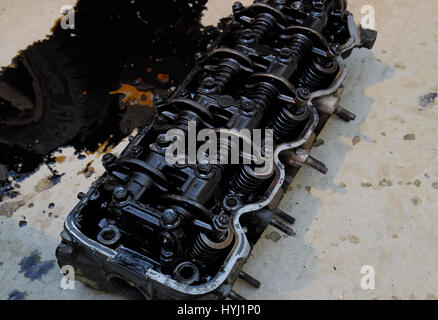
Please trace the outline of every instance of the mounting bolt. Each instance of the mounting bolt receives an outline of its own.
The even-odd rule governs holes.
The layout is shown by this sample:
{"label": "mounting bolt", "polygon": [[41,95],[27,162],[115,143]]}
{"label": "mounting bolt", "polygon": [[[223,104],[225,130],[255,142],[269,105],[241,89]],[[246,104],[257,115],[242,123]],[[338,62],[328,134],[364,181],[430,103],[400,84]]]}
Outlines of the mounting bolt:
{"label": "mounting bolt", "polygon": [[142,146],[138,145],[134,146],[131,150],[131,155],[134,157],[138,157],[143,151],[144,150]]}
{"label": "mounting bolt", "polygon": [[321,1],[313,1],[313,3],[312,3],[314,11],[320,13],[324,11],[325,7],[324,3]]}
{"label": "mounting bolt", "polygon": [[116,160],[117,159],[116,156],[111,153],[108,153],[104,155],[102,159],[102,163],[105,168],[114,163]]}
{"label": "mounting bolt", "polygon": [[226,215],[222,214],[218,216],[217,221],[222,227],[227,227],[229,225],[230,221],[229,217]]}
{"label": "mounting bolt", "polygon": [[207,174],[211,173],[212,167],[209,161],[205,160],[202,160],[198,163],[197,168],[198,172],[201,174],[207,175]]}
{"label": "mounting bolt", "polygon": [[201,60],[204,56],[205,55],[201,52],[197,52],[195,55],[195,61],[197,62],[201,61]]}
{"label": "mounting bolt", "polygon": [[243,271],[240,271],[239,274],[239,278],[240,278],[245,281],[249,284],[255,288],[259,288],[261,285],[261,283],[256,279]]}
{"label": "mounting bolt", "polygon": [[296,103],[298,106],[302,106],[303,105],[309,100],[310,96],[310,91],[306,88],[298,88],[295,93],[296,93]]}
{"label": "mounting bolt", "polygon": [[216,230],[222,232],[228,230],[228,228],[230,224],[230,219],[227,215],[223,214],[219,214],[213,218],[213,223]]}
{"label": "mounting bolt", "polygon": [[247,112],[250,112],[254,110],[255,106],[255,102],[252,100],[244,100],[241,105],[242,109]]}
{"label": "mounting bolt", "polygon": [[295,1],[291,4],[291,8],[294,10],[297,10],[298,11],[303,9],[304,8],[304,4],[300,1]]}
{"label": "mounting bolt", "polygon": [[270,221],[270,223],[271,225],[281,231],[290,236],[294,236],[295,234],[294,230],[285,225],[274,218]]}
{"label": "mounting bolt", "polygon": [[296,149],[292,154],[289,159],[289,165],[296,167],[301,167],[306,164],[319,171],[324,174],[328,173],[328,169],[326,165],[318,160],[310,156],[309,152],[307,150],[303,149]]}
{"label": "mounting bolt", "polygon": [[117,202],[121,202],[127,200],[129,194],[128,190],[127,190],[123,187],[118,187],[114,189],[113,193],[113,197]]}
{"label": "mounting bolt", "polygon": [[209,76],[210,77],[206,77],[203,81],[203,87],[208,90],[211,91],[215,89],[216,87],[216,82],[214,78]]}
{"label": "mounting bolt", "polygon": [[232,7],[233,13],[235,14],[243,10],[244,8],[243,4],[240,2],[235,2]]}
{"label": "mounting bolt", "polygon": [[335,114],[347,122],[352,121],[356,119],[356,115],[353,113],[343,108],[338,105],[335,109],[333,113]]}
{"label": "mounting bolt", "polygon": [[162,148],[166,147],[169,143],[169,141],[166,141],[166,135],[164,134],[160,134],[157,138],[157,145]]}
{"label": "mounting bolt", "polygon": [[164,100],[160,95],[156,94],[153,99],[153,104],[155,105],[159,105],[163,103],[164,101]]}
{"label": "mounting bolt", "polygon": [[291,224],[294,224],[295,222],[295,218],[291,216],[285,212],[277,208],[273,211],[274,215],[275,215],[281,218],[287,222]]}
{"label": "mounting bolt", "polygon": [[330,51],[334,56],[338,56],[342,53],[343,47],[342,45],[338,43],[335,43],[331,45]]}
{"label": "mounting bolt", "polygon": [[292,50],[288,47],[283,47],[280,51],[280,58],[285,60],[289,59],[292,54]]}
{"label": "mounting bolt", "polygon": [[326,174],[328,171],[328,169],[325,164],[318,160],[314,158],[309,155],[305,162],[308,165],[317,170],[323,174]]}
{"label": "mounting bolt", "polygon": [[306,88],[298,88],[296,91],[297,97],[298,97],[303,100],[308,100],[310,97],[310,91]]}
{"label": "mounting bolt", "polygon": [[162,215],[162,219],[165,224],[172,224],[177,220],[178,216],[178,215],[175,210],[171,209],[165,209]]}

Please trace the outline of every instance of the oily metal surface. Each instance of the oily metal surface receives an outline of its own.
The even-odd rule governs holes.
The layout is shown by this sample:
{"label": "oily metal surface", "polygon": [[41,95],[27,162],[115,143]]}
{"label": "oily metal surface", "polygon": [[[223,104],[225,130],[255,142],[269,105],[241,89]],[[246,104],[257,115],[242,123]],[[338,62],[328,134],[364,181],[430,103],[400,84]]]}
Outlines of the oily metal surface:
{"label": "oily metal surface", "polygon": [[[266,297],[266,291],[273,298],[431,298],[437,295],[433,271],[436,255],[434,233],[436,205],[436,149],[429,140],[436,132],[436,105],[432,102],[420,109],[421,98],[436,91],[436,68],[434,56],[436,52],[436,36],[430,26],[436,26],[434,2],[426,2],[415,6],[408,1],[398,1],[396,6],[391,2],[372,2],[376,9],[378,26],[383,36],[377,43],[375,56],[361,51],[351,57],[350,79],[347,83],[342,104],[357,113],[361,128],[344,124],[328,125],[322,133],[323,144],[314,151],[316,156],[323,154],[331,171],[324,180],[304,168],[293,184],[294,191],[280,205],[287,211],[293,207],[301,221],[296,224],[297,238],[283,239],[267,230],[265,234],[268,238],[260,241],[247,268],[264,283],[260,291],[253,290],[242,284],[238,290],[248,298]],[[71,192],[76,193],[81,187],[74,184],[84,183],[84,188],[89,183],[85,177],[77,176],[73,161],[67,161],[68,166],[65,187],[56,186],[48,190],[36,192],[33,188],[41,182],[36,178],[23,185],[23,195],[32,195],[35,206],[31,212],[24,205],[9,218],[2,217],[2,243],[6,246],[1,252],[4,272],[2,297],[6,298],[15,289],[27,292],[29,298],[72,297],[91,297],[79,288],[66,292],[58,289],[59,275],[56,269],[50,269],[45,277],[31,282],[19,272],[21,259],[30,255],[37,246],[30,243],[46,248],[42,254],[42,262],[54,259],[52,254],[57,242],[56,238],[62,222],[57,219],[40,219],[39,214],[55,200],[58,215],[74,204],[67,202]],[[360,287],[360,266],[370,263],[376,267],[378,280],[375,291],[363,291]],[[424,33],[421,39],[411,38],[412,42],[401,41],[420,29]],[[351,10],[357,15],[363,2],[350,2]],[[28,226],[19,229],[18,222],[24,214],[28,217]],[[333,143],[343,151],[333,156],[328,150]],[[399,25],[403,31],[394,36],[393,25]],[[42,168],[39,172],[41,179],[50,172]],[[413,30],[409,29],[402,21],[412,21]],[[380,19],[379,11],[392,13]],[[362,66],[374,72],[361,73]],[[354,69],[354,63],[363,63],[361,68]],[[268,265],[261,264],[257,267],[258,259],[264,260]],[[76,158],[67,152],[67,160]],[[415,59],[416,54],[422,55],[425,59]],[[272,264],[279,259],[284,262]],[[425,16],[431,19],[418,19]]]}

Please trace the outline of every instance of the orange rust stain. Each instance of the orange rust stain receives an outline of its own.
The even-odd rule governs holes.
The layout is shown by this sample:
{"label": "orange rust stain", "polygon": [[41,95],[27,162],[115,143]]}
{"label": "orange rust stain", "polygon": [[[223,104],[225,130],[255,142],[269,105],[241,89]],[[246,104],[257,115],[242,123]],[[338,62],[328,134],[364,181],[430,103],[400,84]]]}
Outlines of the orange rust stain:
{"label": "orange rust stain", "polygon": [[98,157],[104,154],[112,152],[113,148],[113,145],[109,145],[109,140],[104,141],[106,142],[100,143],[99,142],[96,152],[86,151],[84,152],[88,155],[96,155],[96,157]]}
{"label": "orange rust stain", "polygon": [[149,90],[144,92],[138,90],[133,86],[126,84],[121,84],[121,86],[118,90],[109,92],[111,94],[124,94],[122,101],[130,105],[153,106],[153,100],[154,96],[153,92]]}
{"label": "orange rust stain", "polygon": [[50,33],[54,33],[56,28],[58,27],[58,24],[59,26],[61,22],[63,17],[61,17],[57,19],[54,24],[51,28],[50,31]]}
{"label": "orange rust stain", "polygon": [[66,160],[66,156],[57,156],[59,157],[55,157],[55,161],[58,163],[61,163],[65,161]]}
{"label": "orange rust stain", "polygon": [[93,164],[94,160],[91,160],[86,166],[83,170],[78,171],[77,174],[78,175],[84,174],[86,178],[88,178],[95,173],[95,169],[91,166]]}
{"label": "orange rust stain", "polygon": [[167,74],[163,73],[159,73],[157,76],[157,80],[162,83],[166,83],[169,82],[170,76]]}
{"label": "orange rust stain", "polygon": [[109,140],[106,140],[106,141],[100,144],[98,144],[97,152],[98,156],[99,156],[105,153],[108,153],[112,151],[112,147],[110,146],[109,145]]}

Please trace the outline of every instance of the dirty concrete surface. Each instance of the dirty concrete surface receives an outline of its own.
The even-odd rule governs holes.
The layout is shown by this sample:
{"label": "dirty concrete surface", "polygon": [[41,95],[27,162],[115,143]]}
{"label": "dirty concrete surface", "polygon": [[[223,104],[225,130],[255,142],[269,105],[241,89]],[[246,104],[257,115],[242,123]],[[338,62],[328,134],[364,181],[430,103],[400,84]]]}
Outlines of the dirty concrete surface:
{"label": "dirty concrete surface", "polygon": [[[415,3],[409,0],[351,0],[348,7],[360,22],[362,5],[371,5],[375,8],[376,24],[379,36],[373,51],[357,50],[348,60],[349,72],[341,105],[359,115],[354,122],[346,123],[336,118],[330,119],[319,137],[319,146],[313,149],[312,155],[328,164],[329,173],[324,176],[307,167],[301,170],[279,206],[296,218],[294,237],[285,237],[269,226],[255,247],[244,270],[262,282],[261,289],[255,290],[242,281],[236,282],[235,291],[250,299],[438,299],[438,233],[438,146],[436,142],[438,123],[438,59],[438,4],[433,0],[425,0]],[[87,191],[89,186],[103,171],[99,154],[92,154],[79,162],[72,148],[63,148],[62,153],[66,160],[55,164],[55,169],[65,174],[58,185],[46,184],[50,171],[44,166],[35,174],[22,183],[19,196],[2,204],[0,219],[0,299],[117,299],[121,297],[96,291],[76,281],[74,290],[64,290],[60,288],[61,274],[55,262],[55,251],[64,219],[76,203],[75,194]],[[43,0],[36,7],[31,0],[0,1],[0,65],[7,65],[19,50],[47,35],[66,0]],[[203,24],[215,24],[222,17],[230,13],[233,0],[210,0]],[[375,271],[375,290],[361,289],[362,266],[373,266]],[[92,160],[95,173],[89,177],[76,174]],[[126,144],[126,139],[112,152],[119,153]]]}

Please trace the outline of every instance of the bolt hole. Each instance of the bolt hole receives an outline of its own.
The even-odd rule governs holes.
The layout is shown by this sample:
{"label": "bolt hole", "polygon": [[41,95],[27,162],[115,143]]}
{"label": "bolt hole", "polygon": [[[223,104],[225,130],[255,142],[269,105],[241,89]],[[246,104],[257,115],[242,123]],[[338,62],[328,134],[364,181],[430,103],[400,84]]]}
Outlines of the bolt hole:
{"label": "bolt hole", "polygon": [[101,229],[97,236],[97,240],[101,243],[105,245],[112,245],[116,243],[120,240],[121,236],[121,234],[118,228],[112,225],[109,225]]}
{"label": "bolt hole", "polygon": [[196,265],[190,262],[183,262],[176,267],[174,273],[175,279],[180,282],[186,284],[191,284],[199,280],[199,271]]}
{"label": "bolt hole", "polygon": [[236,196],[232,194],[230,194],[225,197],[223,201],[223,205],[225,210],[232,211],[237,210],[241,205],[240,199]]}
{"label": "bolt hole", "polygon": [[107,241],[109,241],[113,239],[114,238],[116,234],[114,230],[110,229],[106,230],[102,233],[102,238]]}
{"label": "bolt hole", "polygon": [[180,275],[185,279],[191,279],[193,277],[194,273],[194,269],[188,266],[184,266],[180,271]]}

